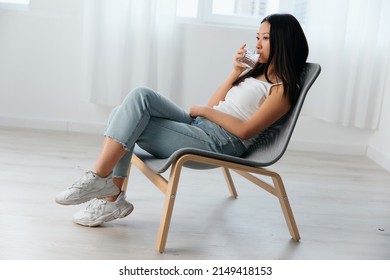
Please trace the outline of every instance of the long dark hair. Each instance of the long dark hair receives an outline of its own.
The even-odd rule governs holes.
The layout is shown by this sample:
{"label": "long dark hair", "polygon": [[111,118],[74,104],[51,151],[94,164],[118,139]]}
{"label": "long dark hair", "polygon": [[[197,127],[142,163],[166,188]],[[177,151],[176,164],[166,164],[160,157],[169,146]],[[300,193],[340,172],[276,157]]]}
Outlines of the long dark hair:
{"label": "long dark hair", "polygon": [[261,23],[266,22],[270,23],[270,51],[268,63],[257,63],[253,69],[239,78],[233,85],[236,85],[248,77],[257,77],[260,75],[264,74],[267,81],[270,82],[267,74],[270,63],[274,63],[274,71],[277,77],[282,81],[284,89],[284,93],[288,98],[291,105],[295,105],[298,98],[300,87],[300,77],[309,52],[308,44],[304,33],[301,26],[296,18],[289,14],[273,14],[264,18]]}

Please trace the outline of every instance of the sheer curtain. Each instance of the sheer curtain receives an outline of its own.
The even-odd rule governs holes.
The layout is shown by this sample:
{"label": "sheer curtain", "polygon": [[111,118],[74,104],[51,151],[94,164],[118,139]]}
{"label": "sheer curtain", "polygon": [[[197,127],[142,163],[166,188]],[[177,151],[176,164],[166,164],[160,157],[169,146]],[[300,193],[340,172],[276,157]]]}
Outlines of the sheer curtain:
{"label": "sheer curtain", "polygon": [[[309,0],[307,6],[305,28],[310,47],[310,60],[321,63],[322,73],[316,82],[304,108],[306,114],[331,122],[359,128],[376,129],[379,121],[382,101],[386,84],[390,84],[390,38],[388,29],[390,25],[390,0]],[[180,52],[177,28],[175,24],[176,8],[176,0],[85,0],[84,60],[87,90],[90,94],[90,101],[99,104],[118,105],[130,89],[139,85],[147,85],[172,98],[177,94],[178,84],[175,80],[180,64],[176,54]]]}
{"label": "sheer curtain", "polygon": [[309,59],[320,63],[322,67],[322,72],[307,102],[306,113],[324,120],[358,128],[373,129],[377,128],[381,110],[381,105],[386,83],[390,83],[390,38],[389,34],[390,18],[390,1],[382,0],[329,0],[325,1],[319,0],[310,0],[308,3],[306,29],[310,47],[310,55]]}
{"label": "sheer curtain", "polygon": [[177,41],[177,33],[175,29],[176,0],[85,0],[84,13],[84,60],[87,89],[90,93],[90,99],[93,103],[109,105],[116,105],[120,103],[128,92],[133,88],[140,85],[149,86],[168,96],[175,92],[174,71],[177,63],[175,54],[178,50]]}

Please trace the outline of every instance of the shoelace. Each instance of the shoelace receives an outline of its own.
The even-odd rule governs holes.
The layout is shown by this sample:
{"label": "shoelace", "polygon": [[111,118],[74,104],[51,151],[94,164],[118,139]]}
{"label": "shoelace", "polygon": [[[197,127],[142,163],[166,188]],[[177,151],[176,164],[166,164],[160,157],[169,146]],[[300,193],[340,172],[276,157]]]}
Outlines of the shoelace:
{"label": "shoelace", "polygon": [[96,177],[94,173],[91,171],[87,171],[89,172],[85,172],[84,176],[82,176],[79,180],[72,184],[71,188],[80,188],[84,185],[82,184],[88,183],[92,179]]}
{"label": "shoelace", "polygon": [[104,199],[99,199],[95,198],[90,201],[91,202],[87,205],[86,209],[88,212],[92,212],[98,210],[96,209],[100,209],[102,205],[104,205],[108,202]]}

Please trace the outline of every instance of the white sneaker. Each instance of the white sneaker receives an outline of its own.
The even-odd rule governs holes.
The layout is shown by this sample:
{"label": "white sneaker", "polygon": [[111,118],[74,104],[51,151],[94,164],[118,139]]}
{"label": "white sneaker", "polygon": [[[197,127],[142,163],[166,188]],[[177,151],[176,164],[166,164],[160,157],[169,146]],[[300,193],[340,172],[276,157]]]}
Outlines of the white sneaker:
{"label": "white sneaker", "polygon": [[90,201],[86,208],[81,210],[74,214],[73,221],[78,224],[91,227],[98,226],[104,223],[120,218],[124,218],[132,212],[134,208],[132,204],[125,199],[126,197],[124,192],[120,193],[115,202],[111,202],[104,199],[94,199]]}
{"label": "white sneaker", "polygon": [[65,205],[73,205],[78,204],[89,201],[94,198],[103,198],[108,196],[115,195],[119,194],[120,190],[117,186],[113,183],[111,175],[105,178],[101,178],[95,173],[91,171],[88,171],[77,181],[70,187],[68,189],[57,195],[55,199],[57,203]]}

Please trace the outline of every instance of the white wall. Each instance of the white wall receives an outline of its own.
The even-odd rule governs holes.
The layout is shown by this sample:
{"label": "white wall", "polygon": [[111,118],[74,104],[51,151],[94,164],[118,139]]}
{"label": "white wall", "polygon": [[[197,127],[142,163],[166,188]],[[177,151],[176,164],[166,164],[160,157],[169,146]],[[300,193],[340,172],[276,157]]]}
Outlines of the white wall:
{"label": "white wall", "polygon": [[83,2],[75,0],[32,0],[29,11],[0,10],[0,125],[13,125],[65,130],[96,131],[106,120],[110,108],[101,107],[90,103],[88,94],[84,91],[83,74],[83,16]]}
{"label": "white wall", "polygon": [[[90,103],[83,65],[83,1],[75,0],[33,0],[29,11],[12,11],[0,10],[0,125],[15,126],[101,133],[104,128],[108,115],[112,108]],[[256,29],[250,30],[230,29],[226,28],[184,24],[179,28],[183,38],[183,63],[177,71],[177,79],[181,84],[181,91],[175,95],[179,104],[186,108],[195,103],[204,104],[212,92],[223,80],[231,69],[233,55],[240,43],[250,43],[256,35]],[[383,166],[390,170],[390,126],[390,86],[388,86],[385,95],[380,126],[376,132],[345,127],[325,122],[306,116],[304,110],[293,136],[290,148],[313,151],[352,154],[367,154]],[[316,93],[316,83],[307,98]]]}

